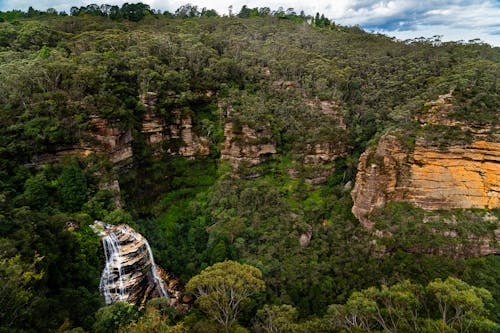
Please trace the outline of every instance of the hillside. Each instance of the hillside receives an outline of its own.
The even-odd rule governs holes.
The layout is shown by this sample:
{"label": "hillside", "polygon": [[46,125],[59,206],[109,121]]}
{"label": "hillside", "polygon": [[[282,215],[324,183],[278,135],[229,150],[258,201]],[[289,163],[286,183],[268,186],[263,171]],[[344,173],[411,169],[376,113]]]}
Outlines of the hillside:
{"label": "hillside", "polygon": [[[127,223],[149,240],[157,264],[185,284],[207,267],[229,259],[260,269],[266,290],[252,297],[233,328],[235,332],[339,332],[353,328],[342,321],[353,308],[361,311],[359,331],[433,332],[443,316],[433,299],[439,285],[466,293],[469,299],[453,298],[454,316],[446,322],[448,332],[493,332],[500,323],[500,257],[500,165],[499,98],[500,50],[483,43],[469,44],[419,39],[404,42],[323,21],[309,22],[304,16],[242,11],[239,16],[224,17],[208,14],[147,15],[143,17],[104,17],[72,11],[73,16],[36,14],[32,17],[0,15],[0,63],[0,308],[0,332],[87,331],[91,332],[130,331],[154,318],[163,322],[165,332],[218,332],[221,328],[198,308],[185,315],[156,304],[160,318],[142,308],[105,306],[99,292],[99,281],[104,262],[103,248],[89,226],[97,219],[110,224]],[[387,314],[395,299],[373,294],[375,289],[418,294],[398,315],[407,319],[416,308],[422,313],[411,330],[404,319],[393,328],[355,307],[361,296],[384,305]],[[273,316],[290,325],[268,328]]]}

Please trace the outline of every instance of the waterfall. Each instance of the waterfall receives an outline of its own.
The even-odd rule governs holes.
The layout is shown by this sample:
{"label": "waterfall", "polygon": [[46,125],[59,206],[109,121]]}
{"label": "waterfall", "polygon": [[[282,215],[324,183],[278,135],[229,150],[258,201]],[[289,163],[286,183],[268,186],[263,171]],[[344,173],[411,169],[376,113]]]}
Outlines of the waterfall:
{"label": "waterfall", "polygon": [[155,283],[159,288],[158,287],[161,296],[164,297],[168,297],[168,294],[165,288],[164,284],[162,280],[159,276],[157,272],[156,264],[155,264],[153,255],[149,244],[147,240],[145,240],[145,244],[148,252],[149,257],[151,261],[151,269],[153,273],[153,277],[155,281]]}
{"label": "waterfall", "polygon": [[[105,266],[101,276],[100,285],[100,290],[105,300],[105,304],[111,304],[112,302],[125,300],[126,290],[124,286],[124,278],[122,260],[120,257],[119,241],[115,233],[109,233],[108,235],[102,238],[105,256]],[[115,281],[115,270],[118,274],[118,281]]]}
{"label": "waterfall", "polygon": [[105,224],[99,221],[95,221],[94,225],[90,226],[102,237],[105,259],[105,265],[101,277],[99,288],[106,304],[110,304],[117,301],[124,301],[135,304],[143,304],[145,300],[156,296],[169,298],[169,294],[165,285],[158,273],[158,269],[155,263],[151,248],[147,240],[141,235],[127,225],[111,225]]}

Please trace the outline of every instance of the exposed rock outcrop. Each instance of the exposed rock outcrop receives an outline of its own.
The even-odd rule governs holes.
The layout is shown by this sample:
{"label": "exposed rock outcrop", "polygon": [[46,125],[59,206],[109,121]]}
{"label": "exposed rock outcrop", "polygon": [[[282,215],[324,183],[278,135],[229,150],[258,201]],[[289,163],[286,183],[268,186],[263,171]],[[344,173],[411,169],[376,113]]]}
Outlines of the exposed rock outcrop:
{"label": "exposed rock outcrop", "polygon": [[337,127],[344,130],[347,129],[344,116],[342,114],[342,109],[341,105],[338,101],[330,100],[310,99],[306,99],[306,104],[310,107],[320,110],[322,114],[330,118],[336,122]]}
{"label": "exposed rock outcrop", "polygon": [[495,208],[500,207],[500,143],[481,141],[476,141],[468,145],[460,146],[452,146],[443,151],[429,144],[423,139],[417,140],[414,150],[411,154],[404,151],[401,144],[394,135],[385,135],[380,140],[377,146],[370,148],[360,157],[356,182],[352,195],[354,201],[353,212],[367,227],[371,227],[368,215],[374,208],[383,207],[388,201],[404,201],[409,202],[418,207],[430,210],[458,208]]}
{"label": "exposed rock outcrop", "polygon": [[26,164],[27,167],[33,167],[37,168],[43,165],[47,164],[56,163],[60,161],[64,158],[68,156],[73,156],[84,157],[88,156],[94,152],[93,148],[89,146],[88,147],[84,147],[80,145],[74,145],[70,146],[66,146],[54,147],[55,151],[52,153],[47,153],[43,154],[35,155],[30,163]]}
{"label": "exposed rock outcrop", "polygon": [[[140,100],[144,107],[145,112],[140,126],[140,130],[144,137],[146,144],[151,145],[156,156],[164,154],[173,155],[180,155],[191,159],[196,157],[210,155],[210,143],[208,139],[198,135],[193,130],[193,118],[188,114],[184,114],[179,110],[171,110],[168,117],[161,115],[157,107],[157,93],[149,92],[140,96]],[[92,114],[89,120],[89,129],[84,132],[79,142],[69,146],[55,146],[53,152],[35,156],[29,166],[38,166],[48,163],[59,162],[64,156],[79,156],[84,157],[94,153],[102,153],[119,169],[131,165],[134,153],[132,147],[133,138],[131,129],[123,129],[117,121],[106,119],[97,114]]]}
{"label": "exposed rock outcrop", "polygon": [[[488,219],[488,215],[472,219],[470,223],[487,223],[490,231],[496,228],[494,232],[474,234],[467,233],[459,235],[455,229],[454,213],[449,213],[447,218],[441,219],[438,210],[481,208],[492,209],[500,207],[500,132],[497,125],[456,119],[451,116],[455,111],[453,101],[453,92],[439,96],[436,100],[426,103],[426,108],[414,112],[414,119],[421,124],[422,135],[416,137],[414,147],[405,147],[395,135],[387,134],[381,137],[377,146],[368,149],[360,156],[355,186],[352,192],[353,204],[352,212],[364,226],[380,236],[387,235],[386,231],[375,230],[371,215],[374,210],[385,207],[389,202],[406,202],[427,211],[423,223],[434,220],[435,231],[449,238],[461,237],[466,244],[451,242],[446,252],[456,256],[473,256],[499,253],[500,227],[498,218]],[[424,252],[435,251],[422,243],[415,251]],[[438,249],[438,254],[446,250]]]}
{"label": "exposed rock outcrop", "polygon": [[500,207],[500,143],[482,141],[478,141],[466,146],[453,146],[444,151],[438,151],[434,148],[427,146],[423,140],[418,140],[413,155],[413,162],[410,167],[410,182],[405,199],[416,206],[431,210],[457,208],[495,208]]}
{"label": "exposed rock outcrop", "polygon": [[101,190],[105,190],[110,191],[112,195],[111,200],[111,201],[115,206],[117,209],[121,209],[124,207],[123,202],[121,195],[121,191],[119,182],[116,178],[112,180],[103,182],[100,182],[99,187]]}
{"label": "exposed rock outcrop", "polygon": [[358,171],[354,188],[351,193],[353,200],[353,205],[352,212],[360,221],[366,227],[371,229],[373,225],[369,218],[369,214],[375,209],[385,206],[388,201],[400,201],[404,199],[404,193],[406,190],[406,177],[402,176],[402,171],[408,169],[406,163],[408,156],[395,136],[391,135],[385,135],[380,139],[379,144],[375,147],[371,147],[361,155],[358,164]]}
{"label": "exposed rock outcrop", "polygon": [[[454,113],[453,90],[447,94],[439,96],[436,100],[426,103],[426,108],[416,111],[413,118],[420,123],[424,134],[416,137],[414,147],[405,147],[394,134],[387,134],[381,137],[377,146],[369,148],[360,156],[355,186],[351,194],[354,204],[352,210],[355,216],[370,230],[374,225],[370,218],[370,213],[377,208],[384,207],[388,202],[395,201],[406,202],[426,210],[484,208],[491,209],[500,207],[500,138],[498,124],[483,124],[472,121],[458,120],[450,116]],[[445,140],[441,139],[439,135],[447,135]],[[432,133],[433,129],[440,132]]]}
{"label": "exposed rock outcrop", "polygon": [[132,159],[133,153],[131,144],[133,139],[132,137],[131,130],[124,130],[119,128],[118,124],[112,122],[97,115],[91,115],[90,122],[92,129],[87,133],[91,140],[97,141],[97,145],[94,145],[93,150],[99,152],[104,152],[114,165],[121,165],[130,163]]}
{"label": "exposed rock outcrop", "polygon": [[454,111],[453,98],[453,90],[448,93],[440,96],[437,99],[426,104],[427,107],[415,113],[414,119],[419,122],[424,126],[431,125],[439,125],[460,128],[462,132],[467,132],[472,134],[476,140],[500,142],[500,128],[498,123],[486,125],[482,123],[478,123],[472,120],[459,120],[449,116]]}
{"label": "exposed rock outcrop", "polygon": [[296,81],[284,81],[280,80],[278,81],[274,81],[272,84],[273,88],[278,89],[286,89],[284,90],[291,89],[299,89],[301,88],[300,84]]}
{"label": "exposed rock outcrop", "polygon": [[324,143],[307,144],[305,151],[304,162],[306,164],[310,164],[317,165],[332,162],[341,157],[346,155],[346,147],[341,143],[336,144],[327,142],[322,142]]}
{"label": "exposed rock outcrop", "polygon": [[230,163],[233,168],[238,168],[239,165],[243,163],[247,165],[254,166],[260,164],[264,156],[276,154],[276,145],[271,139],[271,133],[269,129],[264,129],[258,132],[245,124],[240,126],[235,125],[232,121],[225,124],[224,131],[224,141],[222,144],[221,155],[221,159]]}
{"label": "exposed rock outcrop", "polygon": [[52,152],[34,156],[32,161],[28,166],[38,167],[45,164],[60,162],[65,156],[72,156],[85,157],[95,153],[100,153],[104,155],[118,168],[129,165],[132,161],[133,152],[131,144],[133,140],[132,135],[130,130],[124,130],[119,127],[118,123],[105,119],[98,115],[90,115],[89,125],[89,129],[83,133],[82,137],[79,142],[72,145],[53,145]]}
{"label": "exposed rock outcrop", "polygon": [[[165,153],[171,155],[181,155],[188,158],[193,158],[197,156],[206,156],[210,154],[210,143],[208,139],[197,135],[192,131],[192,116],[183,114],[180,110],[171,110],[171,119],[169,122],[157,112],[156,108],[157,94],[150,92],[142,95],[140,99],[145,108],[141,131],[145,135],[146,143],[156,148],[155,154],[158,156]],[[180,146],[176,145],[168,145],[169,140],[181,140],[182,144]]]}
{"label": "exposed rock outcrop", "polygon": [[141,132],[144,134],[146,143],[152,145],[159,143],[166,139],[164,133],[166,125],[162,118],[157,114],[155,112],[155,108],[157,100],[157,95],[151,92],[145,94],[140,97],[140,99],[145,109],[145,111],[142,122],[142,127]]}
{"label": "exposed rock outcrop", "polygon": [[[359,161],[355,187],[352,192],[353,204],[352,212],[366,228],[373,229],[374,222],[370,219],[370,215],[375,209],[384,207],[388,202],[406,202],[426,210],[484,208],[491,209],[500,207],[500,142],[475,141],[470,144],[459,146],[451,146],[444,149],[434,146],[422,138],[417,139],[413,152],[406,151],[395,135],[383,135],[376,147],[371,147],[362,154]],[[481,255],[500,252],[498,248],[490,244],[496,240],[489,238],[477,239],[478,248],[466,252]],[[494,238],[498,239],[500,228]],[[448,236],[453,238],[452,231]]]}
{"label": "exposed rock outcrop", "polygon": [[305,247],[308,246],[311,240],[312,236],[313,230],[311,225],[307,225],[307,227],[305,231],[301,234],[299,238],[299,242],[301,247]]}
{"label": "exposed rock outcrop", "polygon": [[208,139],[195,135],[192,130],[192,117],[185,117],[181,118],[179,131],[184,144],[179,148],[179,154],[185,157],[189,158],[193,158],[196,156],[207,156],[210,152]]}

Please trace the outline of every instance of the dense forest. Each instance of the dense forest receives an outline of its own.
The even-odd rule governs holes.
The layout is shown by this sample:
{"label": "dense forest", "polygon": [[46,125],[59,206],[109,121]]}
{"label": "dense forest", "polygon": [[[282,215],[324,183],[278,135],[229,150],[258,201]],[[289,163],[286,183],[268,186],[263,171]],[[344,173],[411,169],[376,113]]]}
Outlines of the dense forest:
{"label": "dense forest", "polygon": [[[428,211],[406,202],[391,202],[370,215],[377,228],[391,234],[387,238],[373,233],[352,214],[352,191],[361,154],[391,133],[402,142],[401,149],[412,151],[422,137],[443,151],[452,144],[469,144],[478,136],[489,142],[499,142],[499,97],[500,49],[481,42],[442,42],[438,37],[403,41],[336,24],[318,13],[312,17],[292,10],[244,7],[225,17],[212,10],[185,4],[174,13],[160,12],[141,4],[72,7],[70,13],[37,10],[0,12],[0,332],[487,332],[500,331],[500,257],[455,252],[455,248],[472,246],[472,239],[487,239],[499,229],[500,209],[495,207]],[[99,238],[89,227],[96,219],[111,224],[127,223],[149,239],[157,264],[181,280],[187,292],[199,297],[189,312],[176,311],[155,298],[142,308],[119,302],[105,307],[98,288],[104,258]],[[232,281],[238,277],[244,282],[235,288],[242,301],[222,319],[220,312],[225,299],[209,286],[216,281]],[[422,125],[420,115],[448,92],[453,95],[447,113],[448,124]],[[441,230],[445,219],[453,219],[456,237],[446,237]],[[151,136],[145,121],[162,127],[160,138]],[[375,154],[367,162],[379,163]]]}

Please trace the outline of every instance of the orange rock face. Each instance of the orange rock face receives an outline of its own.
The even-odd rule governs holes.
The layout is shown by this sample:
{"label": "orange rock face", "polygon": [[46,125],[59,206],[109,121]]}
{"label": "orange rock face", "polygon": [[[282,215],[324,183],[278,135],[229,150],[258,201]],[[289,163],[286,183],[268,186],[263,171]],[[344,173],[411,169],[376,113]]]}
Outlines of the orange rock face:
{"label": "orange rock face", "polygon": [[358,164],[358,171],[355,186],[351,193],[354,204],[352,210],[353,214],[357,217],[364,226],[371,229],[373,224],[367,216],[375,209],[385,206],[387,202],[394,200],[403,200],[405,189],[403,185],[401,172],[407,158],[407,154],[403,150],[401,145],[395,136],[389,135],[382,137],[377,147],[371,147],[361,155]]}
{"label": "orange rock face", "polygon": [[472,208],[496,208],[500,206],[500,143],[481,141],[477,141],[468,146],[462,147],[451,147],[445,151],[439,152],[434,149],[417,144],[413,157],[414,161],[411,165],[410,187],[405,199],[415,205],[427,209]]}
{"label": "orange rock face", "polygon": [[500,207],[500,143],[481,141],[477,141],[465,146],[452,146],[442,151],[435,147],[426,144],[425,140],[417,140],[414,152],[410,154],[404,152],[396,137],[389,135],[382,137],[377,147],[368,149],[360,158],[358,165],[358,172],[355,186],[352,192],[354,202],[353,213],[366,227],[371,228],[372,224],[368,218],[369,213],[376,208],[383,207],[388,201],[405,201],[424,209],[430,210],[460,208],[487,208],[491,209]]}
{"label": "orange rock face", "polygon": [[[426,210],[483,208],[492,209],[500,207],[500,143],[479,140],[467,145],[460,146],[456,145],[443,149],[433,146],[422,139],[417,139],[414,152],[407,152],[395,136],[391,135],[384,135],[380,140],[378,146],[370,148],[362,154],[359,160],[355,187],[351,193],[354,202],[352,212],[366,228],[373,230],[374,222],[370,220],[370,215],[373,210],[384,207],[388,202],[406,202]],[[491,240],[482,240],[482,247],[474,253],[481,255],[497,253],[499,249],[485,245]],[[496,234],[500,234],[500,226]]]}

